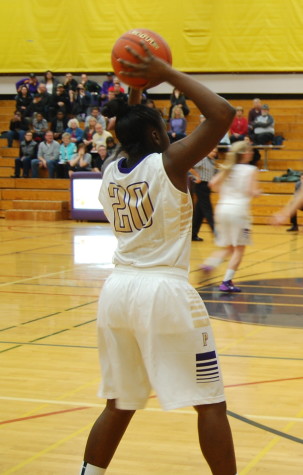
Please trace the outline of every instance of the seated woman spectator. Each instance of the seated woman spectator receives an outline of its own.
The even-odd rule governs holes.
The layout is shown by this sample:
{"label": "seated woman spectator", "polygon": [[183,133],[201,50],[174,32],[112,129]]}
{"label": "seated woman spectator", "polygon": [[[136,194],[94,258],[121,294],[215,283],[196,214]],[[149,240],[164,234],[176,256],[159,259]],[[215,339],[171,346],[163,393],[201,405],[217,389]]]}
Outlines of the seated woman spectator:
{"label": "seated woman spectator", "polygon": [[245,137],[248,133],[248,123],[247,119],[243,116],[244,111],[242,107],[238,106],[237,108],[236,106],[236,114],[231,125],[230,130],[230,142],[233,143],[237,141],[243,141]]}
{"label": "seated woman spectator", "polygon": [[265,103],[261,108],[261,115],[256,118],[253,124],[253,130],[252,139],[255,144],[261,145],[265,145],[269,143],[273,140],[275,132],[274,125],[274,121],[273,117],[269,113],[269,106]]}
{"label": "seated woman spectator", "polygon": [[9,127],[9,131],[7,133],[7,145],[10,149],[13,145],[13,139],[21,141],[24,140],[25,132],[30,129],[29,128],[28,122],[23,118],[22,117],[21,112],[16,110],[13,117],[10,121]]}
{"label": "seated woman spectator", "polygon": [[22,86],[21,86],[19,91],[17,95],[15,96],[16,104],[16,110],[20,112],[21,112],[22,118],[27,117],[30,115],[29,108],[30,105],[33,99],[33,98],[29,92],[28,88],[24,85]]}
{"label": "seated woman spectator", "polygon": [[43,81],[46,86],[46,89],[49,94],[55,94],[59,81],[54,77],[53,73],[49,70],[45,72]]}
{"label": "seated woman spectator", "polygon": [[71,135],[65,131],[62,136],[62,142],[59,149],[59,160],[57,168],[57,178],[69,178],[69,161],[73,158],[77,151],[77,147],[75,143],[71,142]]}
{"label": "seated woman spectator", "polygon": [[41,113],[37,113],[32,122],[33,139],[37,142],[40,142],[44,140],[44,138],[45,134],[48,129],[48,123]]}
{"label": "seated woman spectator", "polygon": [[23,178],[29,178],[29,172],[31,168],[31,161],[37,157],[37,143],[33,139],[33,134],[30,130],[25,133],[24,140],[20,144],[19,157],[15,159],[15,170],[13,178],[20,178],[20,170],[23,169]]}
{"label": "seated woman spectator", "polygon": [[184,94],[176,88],[174,88],[172,93],[170,97],[170,101],[171,105],[169,111],[169,118],[171,118],[173,108],[177,105],[181,105],[184,116],[187,116],[189,113],[189,108],[186,102],[186,99]]}
{"label": "seated woman spectator", "polygon": [[78,150],[77,152],[68,163],[69,168],[68,173],[70,177],[75,171],[91,171],[92,169],[92,158],[90,153],[88,153],[86,147],[84,143],[80,143],[78,146]]}
{"label": "seated woman spectator", "polygon": [[100,172],[103,164],[107,158],[107,156],[108,158],[106,145],[100,144],[97,147],[97,154],[94,154],[92,158],[92,171],[96,172]]}
{"label": "seated woman spectator", "polygon": [[77,119],[73,118],[68,121],[68,126],[66,130],[66,132],[70,134],[71,136],[71,142],[78,144],[81,142],[82,142],[83,135],[83,131],[79,126],[79,122]]}
{"label": "seated woman spectator", "polygon": [[171,118],[169,122],[169,133],[168,131],[169,138],[171,143],[181,139],[185,137],[186,135],[186,127],[187,125],[186,120],[184,117],[183,111],[180,105],[176,106],[175,106],[172,112]]}
{"label": "seated woman spectator", "polygon": [[85,88],[83,84],[78,84],[76,91],[73,95],[73,97],[71,103],[71,113],[76,116],[79,121],[84,121],[87,114],[88,109],[90,106],[91,99],[91,95],[87,90],[86,92]]}
{"label": "seated woman spectator", "polygon": [[56,140],[60,140],[62,138],[62,134],[63,134],[67,127],[67,119],[62,111],[58,111],[55,119],[52,120],[50,126],[50,130],[53,132],[55,141]]}
{"label": "seated woman spectator", "polygon": [[85,145],[88,152],[92,149],[93,145],[93,136],[96,132],[96,129],[97,119],[93,117],[91,117],[88,123],[87,128],[86,126],[83,132],[83,142]]}

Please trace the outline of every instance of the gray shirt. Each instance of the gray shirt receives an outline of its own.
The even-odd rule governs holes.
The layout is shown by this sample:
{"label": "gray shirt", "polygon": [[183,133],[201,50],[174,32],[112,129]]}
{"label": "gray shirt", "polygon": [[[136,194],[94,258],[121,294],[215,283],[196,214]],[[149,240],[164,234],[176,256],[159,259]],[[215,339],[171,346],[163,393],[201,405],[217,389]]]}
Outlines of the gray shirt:
{"label": "gray shirt", "polygon": [[215,161],[209,157],[205,157],[196,164],[195,164],[194,168],[198,173],[200,177],[201,181],[208,182],[209,182],[216,172]]}
{"label": "gray shirt", "polygon": [[56,141],[54,140],[49,144],[44,141],[40,143],[38,150],[38,158],[44,158],[46,161],[57,160],[59,159],[60,144]]}

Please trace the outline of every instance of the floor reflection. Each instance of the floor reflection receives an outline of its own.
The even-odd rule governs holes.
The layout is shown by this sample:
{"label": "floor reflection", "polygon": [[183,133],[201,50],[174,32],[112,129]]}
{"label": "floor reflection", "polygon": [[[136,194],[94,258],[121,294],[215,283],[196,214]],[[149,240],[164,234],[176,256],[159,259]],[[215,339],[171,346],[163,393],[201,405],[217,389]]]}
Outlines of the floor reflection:
{"label": "floor reflection", "polygon": [[213,286],[201,287],[197,289],[201,297],[204,301],[210,315],[217,318],[245,323],[285,327],[290,327],[303,328],[303,315],[302,311],[303,301],[303,294],[302,290],[303,278],[288,278],[286,279],[273,279],[256,281],[241,282],[242,293],[233,294],[225,294],[219,291],[217,286]]}
{"label": "floor reflection", "polygon": [[77,264],[97,264],[102,267],[107,268],[113,268],[112,258],[118,242],[111,232],[107,233],[103,231],[98,235],[74,235],[74,262]]}

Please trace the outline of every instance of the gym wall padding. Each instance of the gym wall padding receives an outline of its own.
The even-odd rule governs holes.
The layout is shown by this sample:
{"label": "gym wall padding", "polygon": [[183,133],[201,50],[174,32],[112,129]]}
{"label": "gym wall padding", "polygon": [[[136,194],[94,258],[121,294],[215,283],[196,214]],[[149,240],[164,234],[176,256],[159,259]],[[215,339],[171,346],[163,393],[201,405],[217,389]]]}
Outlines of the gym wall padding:
{"label": "gym wall padding", "polygon": [[17,73],[42,72],[49,69],[56,73],[70,72],[104,72],[111,70],[110,57],[111,48],[117,38],[128,29],[141,27],[154,30],[165,37],[172,49],[174,66],[185,72],[303,72],[303,0],[190,0],[161,0],[152,2],[144,0],[0,0],[0,74]]}

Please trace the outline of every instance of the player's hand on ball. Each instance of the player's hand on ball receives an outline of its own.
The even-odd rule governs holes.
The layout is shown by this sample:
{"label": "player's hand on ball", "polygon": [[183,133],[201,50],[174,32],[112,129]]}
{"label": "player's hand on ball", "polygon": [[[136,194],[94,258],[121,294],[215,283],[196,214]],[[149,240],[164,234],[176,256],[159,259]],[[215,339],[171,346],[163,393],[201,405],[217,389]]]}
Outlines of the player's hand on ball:
{"label": "player's hand on ball", "polygon": [[161,82],[166,78],[167,74],[171,67],[167,62],[153,55],[143,41],[140,43],[145,52],[144,56],[139,53],[135,50],[129,46],[125,46],[125,48],[134,58],[135,62],[130,61],[119,58],[118,60],[121,65],[126,67],[127,69],[122,69],[119,74],[124,77],[133,77],[146,78],[147,82],[144,88],[153,87],[151,86]]}

